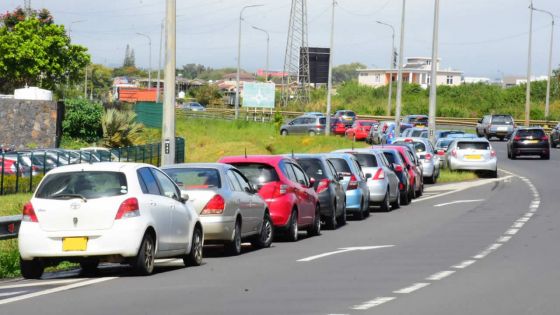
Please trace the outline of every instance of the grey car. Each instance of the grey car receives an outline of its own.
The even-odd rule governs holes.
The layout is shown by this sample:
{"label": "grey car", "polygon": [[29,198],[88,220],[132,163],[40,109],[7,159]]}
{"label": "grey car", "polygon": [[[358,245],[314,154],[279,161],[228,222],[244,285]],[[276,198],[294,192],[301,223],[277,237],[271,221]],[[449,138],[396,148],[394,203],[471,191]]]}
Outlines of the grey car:
{"label": "grey car", "polygon": [[291,134],[307,134],[313,136],[324,133],[326,124],[326,117],[323,116],[307,115],[297,117],[288,123],[281,126],[280,130],[280,134],[284,136]]}
{"label": "grey car", "polygon": [[320,204],[320,211],[322,219],[330,229],[334,229],[339,225],[344,225],[346,222],[346,198],[344,186],[341,181],[344,178],[338,174],[333,164],[328,160],[324,154],[297,154],[293,156],[297,161],[308,176],[315,179],[314,188],[318,195]]}
{"label": "grey car", "polygon": [[231,255],[237,255],[241,253],[241,244],[243,239],[250,240],[253,246],[260,248],[270,247],[273,236],[273,227],[268,208],[264,200],[258,195],[245,176],[238,170],[229,164],[215,163],[187,163],[161,167],[176,183],[180,189],[189,195],[189,199],[198,214],[203,227],[205,243],[220,243],[225,245],[226,252]]}
{"label": "grey car", "polygon": [[437,154],[432,144],[428,139],[424,138],[417,137],[415,138],[399,138],[395,139],[394,144],[402,144],[409,143],[414,146],[414,151],[416,155],[422,164],[424,181],[429,182],[427,183],[435,184],[439,176],[440,172],[441,163],[440,158]]}
{"label": "grey car", "polygon": [[512,115],[487,115],[478,121],[476,128],[476,134],[480,137],[485,137],[489,140],[493,137],[497,137],[500,141],[510,137],[513,132],[515,128],[515,124]]}

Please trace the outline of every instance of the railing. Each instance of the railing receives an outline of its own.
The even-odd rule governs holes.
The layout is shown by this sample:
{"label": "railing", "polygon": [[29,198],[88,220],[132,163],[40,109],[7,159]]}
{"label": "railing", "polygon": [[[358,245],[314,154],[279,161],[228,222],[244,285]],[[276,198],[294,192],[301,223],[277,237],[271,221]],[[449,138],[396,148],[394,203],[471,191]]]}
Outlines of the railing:
{"label": "railing", "polygon": [[21,221],[21,215],[17,215],[15,216],[8,216],[0,217],[0,240],[10,239],[12,238],[16,238],[18,234],[19,228]]}

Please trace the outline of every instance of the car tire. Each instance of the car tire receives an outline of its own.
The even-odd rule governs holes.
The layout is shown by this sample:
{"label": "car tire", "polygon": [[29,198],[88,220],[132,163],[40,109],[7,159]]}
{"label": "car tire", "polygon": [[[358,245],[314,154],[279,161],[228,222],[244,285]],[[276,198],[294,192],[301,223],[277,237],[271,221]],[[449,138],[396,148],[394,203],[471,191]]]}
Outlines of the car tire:
{"label": "car tire", "polygon": [[517,157],[512,151],[510,158],[513,160],[515,160]]}
{"label": "car tire", "polygon": [[394,210],[399,209],[401,204],[400,190],[397,190],[397,197],[393,203],[391,203],[391,209]]}
{"label": "car tire", "polygon": [[410,203],[409,192],[408,190],[403,193],[401,191],[400,195],[401,201],[400,200],[401,205],[409,205]]}
{"label": "car tire", "polygon": [[332,207],[332,211],[331,215],[326,217],[326,226],[328,229],[335,230],[337,226],[337,218],[336,214],[337,208],[337,203],[338,202],[334,201]]}
{"label": "car tire", "polygon": [[380,210],[384,212],[389,212],[391,211],[391,207],[389,201],[389,188],[387,188],[387,191],[383,200],[380,205]]}
{"label": "car tire", "polygon": [[339,216],[338,221],[339,226],[341,226],[345,225],[347,221],[346,218],[347,213],[346,210],[346,202],[344,202],[343,207],[343,213]]}
{"label": "car tire", "polygon": [[507,151],[507,155],[508,159],[512,159],[511,151],[508,149]]}
{"label": "car tire", "polygon": [[320,211],[320,207],[317,203],[313,223],[307,230],[308,237],[309,236],[317,236],[321,234],[321,226]]}
{"label": "car tire", "polygon": [[504,141],[504,137],[499,137],[499,141]]}
{"label": "car tire", "polygon": [[550,160],[550,155],[548,154],[544,154],[546,155],[542,155],[541,158],[541,159],[546,160]]}
{"label": "car tire", "polygon": [[316,136],[316,132],[312,130],[308,132],[308,135],[311,136]]}
{"label": "car tire", "polygon": [[95,259],[85,259],[79,263],[80,265],[82,275],[83,274],[89,275],[91,274],[95,274],[97,270],[99,264],[99,260]]}
{"label": "car tire", "polygon": [[412,186],[409,186],[408,193],[408,199],[411,201],[416,198],[414,187],[415,183],[414,182]]}
{"label": "car tire", "polygon": [[183,261],[186,266],[199,266],[202,264],[203,252],[203,233],[200,227],[196,226],[193,233],[191,244],[191,249],[189,253],[183,257]]}
{"label": "car tire", "polygon": [[154,239],[152,235],[146,232],[142,241],[139,251],[132,264],[135,274],[144,276],[149,275],[153,272],[154,268],[155,260],[155,243]]}
{"label": "car tire", "polygon": [[225,250],[228,256],[236,256],[240,254],[242,249],[241,244],[242,243],[241,236],[241,220],[237,219],[235,224],[233,236],[233,239],[225,244]]}
{"label": "car tire", "polygon": [[[358,211],[353,213],[353,217],[357,220],[363,220],[365,217],[364,212],[364,204],[363,199],[360,204],[360,209],[359,207]],[[370,209],[366,210],[369,211],[369,210]]]}
{"label": "car tire", "polygon": [[287,136],[288,135],[288,131],[284,129],[282,130],[281,130],[280,134],[283,136]]}
{"label": "car tire", "polygon": [[268,212],[265,212],[265,215],[264,215],[260,233],[256,236],[252,243],[253,246],[260,249],[262,248],[266,248],[270,247],[274,236],[274,230],[272,221]]}
{"label": "car tire", "polygon": [[41,260],[37,259],[29,260],[23,260],[20,256],[20,271],[23,278],[28,279],[40,279],[43,273],[45,268],[44,264]]}
{"label": "car tire", "polygon": [[298,239],[299,229],[298,231],[297,212],[295,209],[293,209],[289,221],[288,229],[287,232],[287,236],[288,240],[292,242],[296,242]]}

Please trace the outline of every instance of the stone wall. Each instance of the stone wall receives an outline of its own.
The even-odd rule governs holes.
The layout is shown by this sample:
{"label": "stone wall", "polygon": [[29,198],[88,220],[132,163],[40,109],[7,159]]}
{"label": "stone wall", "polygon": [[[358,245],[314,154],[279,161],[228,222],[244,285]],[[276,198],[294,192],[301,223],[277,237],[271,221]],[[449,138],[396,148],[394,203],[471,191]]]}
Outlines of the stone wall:
{"label": "stone wall", "polygon": [[55,101],[20,100],[14,99],[0,99],[0,145],[9,147],[13,146],[18,150],[29,148],[53,148],[57,146],[57,136],[59,133],[59,107]]}

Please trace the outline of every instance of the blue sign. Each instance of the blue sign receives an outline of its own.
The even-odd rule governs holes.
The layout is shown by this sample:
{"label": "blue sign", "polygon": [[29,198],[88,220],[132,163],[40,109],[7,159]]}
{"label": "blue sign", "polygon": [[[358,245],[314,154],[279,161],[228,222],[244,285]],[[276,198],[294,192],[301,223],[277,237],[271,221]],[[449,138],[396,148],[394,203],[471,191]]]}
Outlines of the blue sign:
{"label": "blue sign", "polygon": [[274,108],[275,104],[275,83],[269,83],[246,82],[243,85],[243,107],[260,108]]}

